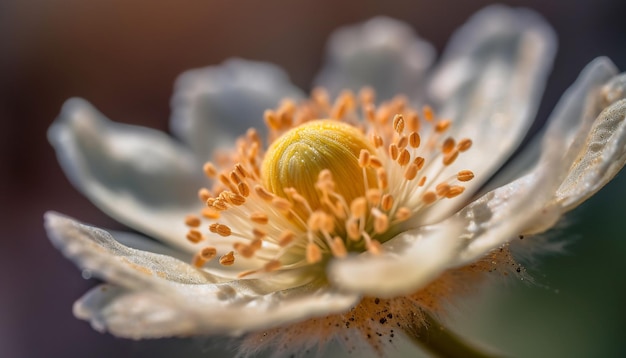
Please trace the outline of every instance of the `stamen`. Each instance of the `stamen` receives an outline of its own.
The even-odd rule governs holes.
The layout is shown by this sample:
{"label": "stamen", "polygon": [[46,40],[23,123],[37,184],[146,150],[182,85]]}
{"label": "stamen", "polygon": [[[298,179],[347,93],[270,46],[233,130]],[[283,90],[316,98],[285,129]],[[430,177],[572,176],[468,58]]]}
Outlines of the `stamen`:
{"label": "stamen", "polygon": [[220,257],[219,262],[221,265],[225,266],[229,266],[233,265],[235,261],[234,253],[235,252],[231,251],[226,254]]}
{"label": "stamen", "polygon": [[269,219],[267,215],[263,213],[259,212],[255,212],[251,214],[250,215],[250,219],[254,222],[260,224],[267,224],[269,221]]}
{"label": "stamen", "polygon": [[193,257],[193,264],[194,266],[199,268],[203,266],[217,255],[217,251],[215,248],[211,247],[205,247]]}
{"label": "stamen", "polygon": [[393,127],[397,134],[402,134],[405,124],[402,114],[396,114],[393,119]]}
{"label": "stamen", "polygon": [[457,179],[462,182],[466,182],[471,180],[474,178],[474,174],[472,171],[468,170],[461,170],[463,171],[459,171],[457,175]]}
{"label": "stamen", "polygon": [[416,132],[411,132],[408,139],[409,139],[409,145],[413,148],[418,148],[420,145],[421,139],[418,133]]}
{"label": "stamen", "polygon": [[203,170],[205,174],[208,178],[215,178],[217,174],[217,171],[215,167],[211,162],[204,163]]}
{"label": "stamen", "polygon": [[186,236],[186,237],[189,241],[193,243],[197,243],[203,240],[203,236],[201,232],[195,229],[190,229],[192,230],[189,230]]}
{"label": "stamen", "polygon": [[461,140],[460,140],[457,147],[458,151],[463,152],[464,152],[471,148],[472,144],[472,140],[466,138]]}
{"label": "stamen", "polygon": [[337,257],[342,258],[346,256],[347,255],[347,251],[345,245],[343,241],[340,236],[335,236],[332,241],[331,250],[334,256]]}
{"label": "stamen", "polygon": [[[239,277],[290,269],[323,262],[332,257],[343,258],[352,250],[365,249],[372,254],[382,253],[381,243],[388,240],[396,233],[411,227],[410,218],[419,216],[422,208],[447,198],[454,198],[466,191],[462,184],[475,178],[471,170],[462,170],[450,175],[448,167],[472,146],[472,141],[466,138],[459,140],[443,135],[453,125],[451,120],[437,118],[431,106],[424,106],[421,111],[411,108],[405,96],[397,96],[376,107],[374,90],[365,87],[358,93],[358,101],[353,92],[344,91],[332,104],[325,89],[315,89],[307,102],[299,103],[289,100],[282,101],[278,108],[264,112],[264,118],[269,131],[268,146],[264,146],[257,129],[251,129],[235,143],[235,150],[229,155],[219,155],[203,166],[204,175],[213,181],[211,190],[202,187],[197,195],[206,205],[199,215],[188,215],[185,219],[188,241],[195,243],[205,240],[207,227],[213,238],[229,237],[233,250],[219,257],[219,264],[226,266],[234,264],[235,256],[246,259],[256,258],[265,262],[254,269],[239,273]],[[205,247],[193,257],[193,266],[200,267],[218,255],[216,247]],[[420,126],[428,126],[428,134],[423,145],[419,132]],[[203,226],[203,220],[209,220],[209,226]]]}
{"label": "stamen", "polygon": [[322,257],[321,252],[318,246],[311,242],[307,244],[306,251],[306,260],[309,264],[313,264],[318,262],[321,261]]}
{"label": "stamen", "polygon": [[185,219],[185,224],[190,227],[198,227],[201,225],[201,221],[200,218],[195,215],[187,215]]}
{"label": "stamen", "polygon": [[205,188],[201,188],[198,192],[198,196],[201,201],[205,203],[206,203],[209,198],[211,198],[211,194],[209,190]]}
{"label": "stamen", "polygon": [[393,201],[393,196],[390,194],[384,194],[381,200],[381,207],[383,210],[388,211],[392,208],[394,200]]}

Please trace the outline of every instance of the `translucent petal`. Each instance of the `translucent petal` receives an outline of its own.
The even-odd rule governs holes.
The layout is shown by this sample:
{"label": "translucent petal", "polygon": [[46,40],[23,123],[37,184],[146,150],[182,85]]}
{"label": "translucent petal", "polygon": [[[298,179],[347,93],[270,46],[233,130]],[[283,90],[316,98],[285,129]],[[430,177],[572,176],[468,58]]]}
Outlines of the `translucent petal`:
{"label": "translucent petal", "polygon": [[[595,59],[586,66],[578,77],[575,83],[565,92],[548,120],[548,125],[525,147],[523,152],[518,156],[492,181],[488,185],[485,191],[489,191],[514,180],[529,172],[536,166],[542,151],[542,143],[549,129],[550,136],[563,137],[566,143],[567,151],[572,151],[576,156],[584,142],[585,136],[595,119],[608,104],[606,100],[607,95],[603,95],[601,89],[609,80],[617,74],[617,70],[614,64],[607,58],[601,57]],[[543,145],[549,145],[550,138],[546,141]]]}
{"label": "translucent petal", "polygon": [[170,294],[163,294],[152,291],[132,291],[106,285],[94,288],[74,305],[74,313],[79,318],[90,321],[93,327],[100,331],[108,331],[117,336],[137,339],[144,338],[217,334],[226,335],[240,335],[247,332],[270,328],[304,320],[309,318],[347,311],[358,302],[359,296],[306,287],[288,291],[283,291],[261,294],[253,292],[233,298],[225,294],[222,299],[215,299],[215,294],[205,285],[182,285],[178,287],[172,287]]}
{"label": "translucent petal", "polygon": [[332,35],[327,46],[326,64],[315,80],[315,84],[327,88],[332,95],[337,95],[342,89],[350,89],[356,91],[365,86],[372,86],[376,91],[378,99],[384,100],[392,98],[396,94],[405,94],[411,100],[421,97],[422,84],[425,71],[431,66],[435,53],[433,47],[428,43],[418,38],[414,32],[408,25],[390,18],[378,17],[363,24],[341,28]]}
{"label": "translucent petal", "polygon": [[595,193],[611,180],[622,168],[626,162],[626,100],[620,100],[603,111],[595,121],[587,138],[582,150],[569,171],[563,183],[557,191],[557,199],[565,210],[570,210],[578,205]]}
{"label": "translucent petal", "polygon": [[399,235],[384,245],[384,253],[379,255],[364,254],[352,256],[339,260],[335,260],[329,265],[328,276],[332,284],[350,292],[356,292],[366,295],[381,297],[393,297],[414,292],[426,285],[448,268],[454,261],[464,242],[460,237],[465,227],[463,221],[455,218],[455,222],[448,222],[448,226],[422,227]]}
{"label": "translucent petal", "polygon": [[[468,183],[467,189],[461,198],[469,199],[480,186],[484,184],[518,146],[534,118],[555,50],[556,42],[554,34],[547,24],[537,15],[527,10],[511,9],[501,6],[491,6],[473,16],[467,23],[456,32],[430,85],[430,93],[441,109],[440,116],[455,121],[450,135],[459,138],[471,138],[474,144],[471,150],[454,163],[442,177],[446,177],[462,169],[471,169],[475,174],[475,179]],[[456,210],[463,199],[436,204],[424,219],[425,223],[437,222]]]}
{"label": "translucent petal", "polygon": [[116,335],[133,338],[152,338],[165,336],[218,333],[235,335],[254,330],[347,310],[358,301],[358,295],[341,293],[321,288],[323,285],[305,276],[279,277],[244,280],[228,280],[195,268],[177,259],[168,256],[136,250],[120,244],[106,231],[81,224],[54,213],[47,213],[46,218],[46,229],[53,244],[80,267],[87,276],[94,276],[116,285],[96,288],[75,304],[74,312],[80,318],[89,320],[96,329],[107,330]]}
{"label": "translucent petal", "polygon": [[173,133],[187,143],[202,161],[211,160],[214,149],[222,147],[231,148],[236,137],[243,134],[248,128],[253,127],[261,131],[264,129],[263,114],[265,110],[275,108],[283,98],[299,99],[303,97],[302,92],[291,84],[286,73],[279,68],[270,64],[239,59],[230,59],[221,65],[191,70],[184,73],[177,80],[172,101],[172,109],[171,128]]}
{"label": "translucent petal", "polygon": [[186,229],[182,219],[186,214],[197,211],[200,206],[196,192],[204,183],[200,165],[186,148],[176,143],[163,133],[152,129],[111,122],[87,102],[81,99],[70,99],[64,104],[60,116],[49,129],[48,138],[55,149],[61,166],[72,183],[97,206],[116,220],[179,248],[190,250],[191,246],[184,240]]}

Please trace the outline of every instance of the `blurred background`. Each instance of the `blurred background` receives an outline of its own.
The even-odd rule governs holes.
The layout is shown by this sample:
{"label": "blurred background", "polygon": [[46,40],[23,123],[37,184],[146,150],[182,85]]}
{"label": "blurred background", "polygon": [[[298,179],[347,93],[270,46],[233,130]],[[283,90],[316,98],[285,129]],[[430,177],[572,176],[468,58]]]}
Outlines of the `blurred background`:
{"label": "blurred background", "polygon": [[[110,119],[168,131],[169,100],[176,76],[185,70],[217,63],[234,56],[267,61],[283,66],[297,86],[307,89],[322,62],[325,39],[338,26],[359,22],[376,15],[387,15],[406,21],[441,52],[452,32],[489,1],[413,1],[243,0],[173,1],[135,0],[0,0],[0,284],[0,357],[106,357],[229,356],[228,352],[212,350],[220,343],[192,340],[129,341],[94,332],[87,323],[75,319],[71,312],[72,303],[96,283],[82,279],[78,270],[50,245],[42,228],[42,214],[50,208],[106,228],[121,228],[75,191],[61,172],[45,134],[66,98],[78,96],[88,99]],[[567,217],[569,227],[559,234],[570,239],[566,254],[544,258],[539,266],[528,267],[538,285],[515,282],[484,292],[458,306],[458,331],[518,357],[626,357],[626,209],[626,173],[621,174],[597,195]],[[554,26],[559,38],[559,51],[538,116],[544,121],[564,90],[571,84],[585,64],[598,55],[608,55],[622,70],[626,70],[626,2],[619,0],[554,0],[504,1],[504,3],[536,9]]]}

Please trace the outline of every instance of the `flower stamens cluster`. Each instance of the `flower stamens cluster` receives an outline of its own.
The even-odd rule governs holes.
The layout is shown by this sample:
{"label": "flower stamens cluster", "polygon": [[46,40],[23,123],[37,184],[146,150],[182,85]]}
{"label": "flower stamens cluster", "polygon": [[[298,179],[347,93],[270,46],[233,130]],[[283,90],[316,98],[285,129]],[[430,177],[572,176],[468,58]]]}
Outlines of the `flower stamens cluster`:
{"label": "flower stamens cluster", "polygon": [[[234,264],[237,257],[262,260],[262,267],[240,272],[239,277],[290,269],[322,263],[332,257],[343,258],[350,252],[369,252],[377,255],[384,249],[380,245],[402,231],[411,228],[411,219],[436,202],[457,197],[466,189],[462,184],[474,178],[471,170],[462,170],[449,177],[441,178],[445,168],[455,163],[460,154],[470,149],[472,142],[466,138],[458,140],[446,134],[453,123],[449,120],[439,119],[428,105],[419,111],[409,106],[405,98],[398,96],[378,106],[374,104],[374,90],[362,89],[358,97],[348,91],[343,92],[331,106],[327,92],[316,88],[308,100],[300,104],[287,99],[275,110],[266,110],[265,119],[268,130],[268,146],[264,146],[257,131],[253,128],[237,141],[234,151],[228,155],[218,155],[215,160],[204,165],[205,175],[214,181],[213,189],[201,188],[199,198],[207,205],[200,214],[187,216],[186,223],[190,228],[186,239],[197,244],[207,240],[201,228],[204,219],[209,221],[208,232],[232,243],[232,250],[219,257],[219,264],[226,266]],[[219,254],[214,246],[205,246],[194,256],[193,264],[200,268]]]}

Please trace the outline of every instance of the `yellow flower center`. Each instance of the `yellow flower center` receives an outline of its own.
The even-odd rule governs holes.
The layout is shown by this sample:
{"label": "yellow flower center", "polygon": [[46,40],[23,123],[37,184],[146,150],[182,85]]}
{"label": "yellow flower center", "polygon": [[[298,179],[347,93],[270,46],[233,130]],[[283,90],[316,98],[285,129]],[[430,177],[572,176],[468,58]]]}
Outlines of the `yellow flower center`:
{"label": "yellow flower center", "polygon": [[[381,253],[383,243],[403,230],[410,229],[420,213],[439,201],[458,197],[465,189],[463,184],[475,176],[469,169],[451,172],[450,168],[461,153],[472,147],[469,139],[456,140],[446,134],[452,121],[437,119],[429,106],[420,111],[409,107],[401,96],[375,107],[373,90],[364,89],[357,100],[351,92],[343,92],[332,106],[324,90],[314,90],[310,100],[297,104],[286,99],[277,110],[268,110],[265,114],[269,145],[265,148],[256,130],[251,129],[237,141],[235,150],[228,154],[216,156],[216,160],[204,165],[205,174],[214,182],[212,190],[201,188],[199,198],[207,204],[200,216],[191,215],[185,220],[190,229],[186,238],[193,243],[214,242],[200,249],[194,259],[194,265],[201,267],[220,254],[219,263],[225,266],[233,265],[241,258],[264,262],[261,266],[239,273],[240,277],[319,264],[333,257],[342,258],[351,252]],[[232,251],[220,253],[215,245],[215,240],[231,244]],[[205,221],[209,221],[208,232],[202,226]],[[420,132],[427,134],[423,140]]]}
{"label": "yellow flower center", "polygon": [[[324,170],[330,171],[335,179],[336,186],[335,191],[342,196],[348,203],[365,193],[365,185],[361,179],[364,171],[359,165],[358,161],[361,150],[365,150],[373,154],[374,149],[362,132],[352,125],[334,120],[315,120],[301,125],[292,129],[273,142],[266,152],[262,167],[261,174],[262,181],[266,189],[275,194],[286,198],[285,188],[292,188],[305,198],[313,210],[321,209],[323,197],[316,186],[320,172]],[[366,170],[369,183],[375,183],[375,174],[373,170]]]}

